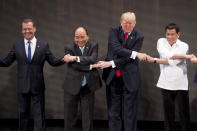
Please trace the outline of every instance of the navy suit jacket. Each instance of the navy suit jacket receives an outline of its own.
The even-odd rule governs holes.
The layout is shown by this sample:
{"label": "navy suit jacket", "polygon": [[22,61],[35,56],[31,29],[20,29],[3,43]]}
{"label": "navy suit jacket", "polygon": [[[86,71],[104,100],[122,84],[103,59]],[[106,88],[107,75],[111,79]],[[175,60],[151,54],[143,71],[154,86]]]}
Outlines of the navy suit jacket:
{"label": "navy suit jacket", "polygon": [[88,41],[85,46],[83,56],[80,49],[75,43],[67,44],[65,47],[65,54],[69,54],[75,56],[79,56],[80,60],[80,62],[71,62],[67,64],[67,70],[64,83],[64,87],[65,91],[71,94],[75,94],[74,95],[78,94],[81,88],[82,81],[85,74],[85,76],[87,81],[88,87],[92,91],[94,91],[102,86],[101,79],[98,70],[94,68],[91,71],[90,68],[90,64],[93,64],[97,62],[98,52],[98,44],[91,42]]}
{"label": "navy suit jacket", "polygon": [[194,82],[197,83],[197,72],[195,73]]}
{"label": "navy suit jacket", "polygon": [[61,65],[65,63],[61,60],[62,58],[57,59],[59,58],[54,57],[49,48],[49,45],[45,42],[41,41],[38,39],[37,38],[36,48],[31,62],[28,61],[25,50],[24,40],[22,40],[18,42],[15,43],[12,48],[8,54],[4,59],[0,59],[0,66],[2,67],[6,67],[10,65],[16,60],[18,65],[18,82],[17,84],[19,93],[28,93],[30,92],[36,94],[42,92],[40,91],[44,91],[45,87],[43,73],[43,67],[46,59],[50,65],[55,66]]}
{"label": "navy suit jacket", "polygon": [[106,85],[109,85],[113,79],[116,73],[116,69],[120,69],[122,73],[122,77],[124,82],[125,87],[130,91],[134,91],[138,89],[140,86],[140,74],[138,64],[139,66],[138,60],[139,62],[138,58],[134,59],[131,59],[130,57],[132,53],[132,51],[136,51],[139,52],[142,46],[143,41],[144,37],[139,33],[134,30],[131,33],[128,37],[125,46],[124,35],[124,31],[123,31],[121,26],[116,26],[118,27],[114,27],[110,28],[109,34],[108,45],[108,50],[107,54],[106,61],[110,61],[113,60],[116,66],[116,68],[112,68],[112,67],[104,69],[103,72],[103,79],[106,83]]}

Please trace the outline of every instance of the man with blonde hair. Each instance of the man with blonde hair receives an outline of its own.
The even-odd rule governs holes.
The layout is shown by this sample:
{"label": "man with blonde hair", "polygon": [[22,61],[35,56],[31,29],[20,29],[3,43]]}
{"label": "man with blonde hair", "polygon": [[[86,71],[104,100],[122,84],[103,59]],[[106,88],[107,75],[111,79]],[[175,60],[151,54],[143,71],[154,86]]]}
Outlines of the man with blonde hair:
{"label": "man with blonde hair", "polygon": [[126,12],[121,15],[120,22],[121,26],[111,27],[109,32],[108,47],[108,52],[105,61],[100,61],[99,64],[101,68],[104,68],[103,73],[103,78],[106,84],[107,104],[108,108],[109,126],[110,131],[137,131],[137,102],[138,90],[140,86],[140,76],[138,64],[139,60],[146,60],[146,54],[140,53],[139,52],[142,46],[143,41],[144,37],[134,29],[136,23],[135,14],[131,12]]}

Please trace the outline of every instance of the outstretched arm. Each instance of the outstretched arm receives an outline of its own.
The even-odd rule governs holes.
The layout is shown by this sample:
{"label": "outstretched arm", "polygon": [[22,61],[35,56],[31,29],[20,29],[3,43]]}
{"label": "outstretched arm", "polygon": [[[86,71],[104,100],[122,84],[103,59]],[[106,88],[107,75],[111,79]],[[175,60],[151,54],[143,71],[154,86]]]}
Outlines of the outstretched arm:
{"label": "outstretched arm", "polygon": [[52,53],[49,48],[49,45],[47,44],[45,55],[46,55],[46,59],[50,65],[54,66],[58,66],[63,64],[66,62],[63,61],[63,57],[61,58],[56,58]]}
{"label": "outstretched arm", "polygon": [[0,66],[3,67],[7,67],[11,65],[14,61],[16,58],[15,50],[14,45],[8,54],[7,57],[3,58],[5,59],[0,59]]}
{"label": "outstretched arm", "polygon": [[140,49],[141,49],[144,37],[142,36],[139,37],[135,42],[134,47],[133,45],[132,49],[124,48],[122,43],[120,41],[118,37],[119,33],[120,33],[119,30],[112,28],[111,28],[109,32],[108,45],[110,50],[114,50],[112,51],[116,54],[115,55],[124,57],[128,58],[132,58],[135,59],[135,56],[139,58],[141,60],[145,60],[146,58],[145,59],[145,54],[141,53],[139,53]]}
{"label": "outstretched arm", "polygon": [[195,55],[191,54],[190,55],[182,54],[175,54],[169,59],[174,59],[172,60],[179,59],[190,59],[195,57]]}

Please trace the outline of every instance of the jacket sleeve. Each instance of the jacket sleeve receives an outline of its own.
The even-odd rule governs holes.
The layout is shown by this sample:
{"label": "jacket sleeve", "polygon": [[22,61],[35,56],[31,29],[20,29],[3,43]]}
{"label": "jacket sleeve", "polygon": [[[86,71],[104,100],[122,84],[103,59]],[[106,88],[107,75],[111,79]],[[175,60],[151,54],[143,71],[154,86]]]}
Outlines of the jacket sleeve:
{"label": "jacket sleeve", "polygon": [[79,56],[81,66],[82,65],[92,64],[96,63],[98,55],[98,44],[94,44],[92,50],[91,51],[91,55],[89,56]]}
{"label": "jacket sleeve", "polygon": [[132,51],[136,51],[138,52],[141,48],[143,40],[143,36],[142,38],[137,40],[135,45],[132,49],[124,48],[122,44],[122,42],[121,44],[118,38],[119,32],[117,29],[111,28],[109,32],[108,44],[111,49],[113,49],[113,51],[116,55],[125,57],[130,58],[130,57],[132,53]]}
{"label": "jacket sleeve", "polygon": [[45,55],[46,55],[46,59],[50,65],[54,66],[58,66],[63,64],[66,63],[62,60],[63,58],[64,57],[58,58],[56,58],[52,53],[49,48],[49,45],[47,44]]}
{"label": "jacket sleeve", "polygon": [[91,71],[90,68],[90,64],[88,65],[83,65],[79,63],[75,62],[71,62],[73,63],[70,63],[70,66],[74,69],[80,71],[86,72]]}
{"label": "jacket sleeve", "polygon": [[[126,57],[122,56],[123,55],[118,55],[118,56],[115,60],[114,58],[114,62],[117,67],[118,68],[119,68],[124,65],[128,63],[136,61],[136,59],[132,59],[129,57],[130,58]],[[133,45],[132,49],[129,50],[131,50],[139,52],[142,46],[143,40],[145,38],[141,37],[138,37],[136,41],[135,42],[134,47]],[[125,49],[127,49],[126,47]]]}
{"label": "jacket sleeve", "polygon": [[[79,71],[83,71],[86,72],[91,71],[90,66],[90,64],[94,64],[96,62],[98,55],[98,44],[95,44],[91,50],[90,49],[91,53],[89,56],[79,56],[80,58],[80,62],[72,62],[68,63],[69,65],[70,66],[74,69]],[[66,46],[65,49],[65,54],[69,54],[74,56],[76,55],[69,46]]]}
{"label": "jacket sleeve", "polygon": [[0,66],[3,67],[8,67],[9,66],[15,61],[16,57],[16,52],[14,47],[14,45],[8,54],[4,59],[0,59]]}

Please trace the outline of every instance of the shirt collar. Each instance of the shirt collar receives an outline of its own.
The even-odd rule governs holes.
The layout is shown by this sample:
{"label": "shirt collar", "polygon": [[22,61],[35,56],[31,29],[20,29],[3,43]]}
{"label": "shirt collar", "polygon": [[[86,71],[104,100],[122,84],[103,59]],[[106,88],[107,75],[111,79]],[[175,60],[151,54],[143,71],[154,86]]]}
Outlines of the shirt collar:
{"label": "shirt collar", "polygon": [[131,33],[130,31],[128,34],[128,37]]}
{"label": "shirt collar", "polygon": [[84,45],[83,47],[79,47],[80,49],[84,49],[85,47]]}
{"label": "shirt collar", "polygon": [[176,41],[172,46],[173,47],[177,47],[179,43],[180,40],[178,38]]}
{"label": "shirt collar", "polygon": [[35,36],[30,40],[28,40],[24,38],[24,41],[26,45],[28,41],[31,41],[31,43],[36,43],[36,39],[37,40],[35,37]]}

